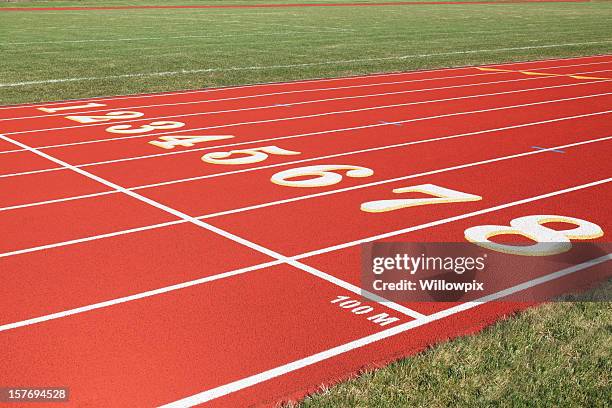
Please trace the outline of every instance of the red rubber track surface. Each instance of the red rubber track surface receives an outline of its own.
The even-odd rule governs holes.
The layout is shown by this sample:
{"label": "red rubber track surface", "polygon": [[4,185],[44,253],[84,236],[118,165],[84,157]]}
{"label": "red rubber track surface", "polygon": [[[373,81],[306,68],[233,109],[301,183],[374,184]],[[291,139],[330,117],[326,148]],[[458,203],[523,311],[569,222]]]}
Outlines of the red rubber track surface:
{"label": "red rubber track surface", "polygon": [[[517,217],[540,214],[568,216],[590,221],[602,227],[605,236],[591,240],[596,245],[605,242],[612,228],[610,217],[612,132],[612,56],[598,56],[500,65],[399,73],[0,107],[0,190],[0,227],[5,233],[0,243],[0,269],[5,277],[0,292],[0,349],[0,377],[6,386],[69,386],[71,406],[269,406],[302,396],[359,372],[415,353],[436,342],[475,331],[530,304],[509,301],[500,293],[483,303],[369,303],[378,312],[398,318],[383,326],[331,303],[339,296],[360,299],[361,243],[378,241],[435,242],[465,242],[464,230],[478,225],[506,225]],[[610,276],[610,253],[559,276],[564,265],[544,262],[533,276],[511,276],[495,282],[499,291],[537,286],[554,292],[556,280],[590,282]],[[393,188],[430,184],[481,196],[479,201],[414,207],[380,213],[363,212],[361,203],[396,198]],[[270,181],[280,171],[315,165],[350,165],[372,169],[370,177],[349,177],[344,169],[337,183],[311,188],[284,186]],[[255,157],[246,150],[273,146],[294,152],[290,155],[260,154],[252,164],[216,164],[201,157],[237,150],[230,158]],[[164,149],[150,143],[164,136],[216,136],[227,138]],[[181,124],[173,129],[149,128],[168,121]],[[141,114],[131,119],[112,117],[126,111]]]}
{"label": "red rubber track surface", "polygon": [[77,6],[73,7],[10,7],[0,8],[0,11],[45,11],[78,10],[118,10],[141,9],[209,9],[262,8],[312,7],[346,7],[369,6],[395,6],[418,5],[446,5],[469,4],[493,4],[516,3],[529,3],[570,2],[574,3],[579,2],[590,2],[590,0],[499,0],[497,1],[456,1],[392,2],[366,3],[317,3],[261,4],[227,5],[184,5],[162,6],[99,6],[81,7]]}

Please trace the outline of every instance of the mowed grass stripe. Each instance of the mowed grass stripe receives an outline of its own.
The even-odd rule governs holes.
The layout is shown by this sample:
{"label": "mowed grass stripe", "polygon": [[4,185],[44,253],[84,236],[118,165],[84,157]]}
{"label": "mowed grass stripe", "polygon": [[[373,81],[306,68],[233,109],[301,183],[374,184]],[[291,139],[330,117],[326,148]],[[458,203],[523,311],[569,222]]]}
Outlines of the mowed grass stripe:
{"label": "mowed grass stripe", "polygon": [[[359,74],[381,72],[607,53],[612,51],[611,35],[607,27],[612,14],[612,3],[552,3],[548,4],[525,4],[485,5],[357,7],[265,9],[274,13],[262,16],[249,9],[177,9],[121,11],[117,10],[74,12],[0,12],[0,52],[10,57],[0,60],[0,83],[6,84],[68,78],[102,78],[80,83],[47,83],[0,89],[0,104],[36,102],[95,96],[127,94]],[[181,75],[116,78],[122,75],[179,71]],[[7,45],[11,43],[92,40],[93,42]],[[471,50],[531,47],[536,48],[476,53]],[[45,26],[59,27],[69,25],[72,30],[38,29]],[[547,45],[591,43],[571,46],[551,47]],[[108,41],[136,37],[152,39]],[[423,58],[416,55],[450,54]],[[365,60],[360,62],[334,63],[334,61]],[[246,67],[263,67],[255,70],[241,69]],[[451,54],[455,51],[469,53]]]}

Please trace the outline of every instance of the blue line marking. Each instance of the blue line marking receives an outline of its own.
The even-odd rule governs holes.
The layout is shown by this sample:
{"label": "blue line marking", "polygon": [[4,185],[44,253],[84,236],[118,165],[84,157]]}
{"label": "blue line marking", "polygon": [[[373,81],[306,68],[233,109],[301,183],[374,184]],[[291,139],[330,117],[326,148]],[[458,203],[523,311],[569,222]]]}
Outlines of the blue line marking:
{"label": "blue line marking", "polygon": [[383,121],[379,121],[379,123],[384,124],[399,126],[402,126],[402,123],[398,122],[391,122]]}
{"label": "blue line marking", "polygon": [[555,149],[545,148],[537,146],[532,146],[533,149],[536,149],[545,151],[549,151],[559,153],[566,153],[563,150],[559,150]]}

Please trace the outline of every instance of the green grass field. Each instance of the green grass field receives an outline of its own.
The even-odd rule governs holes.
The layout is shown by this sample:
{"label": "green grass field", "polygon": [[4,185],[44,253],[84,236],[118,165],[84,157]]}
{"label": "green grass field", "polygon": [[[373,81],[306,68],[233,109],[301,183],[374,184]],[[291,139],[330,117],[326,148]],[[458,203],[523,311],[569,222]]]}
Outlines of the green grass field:
{"label": "green grass field", "polygon": [[612,311],[609,303],[612,280],[599,287],[579,296],[565,296],[573,302],[552,303],[533,308],[487,328],[478,334],[456,339],[434,347],[416,356],[399,361],[383,369],[363,373],[357,378],[333,387],[322,389],[319,394],[310,397],[300,404],[300,408],[344,407],[498,407],[609,407],[612,396]]}
{"label": "green grass field", "polygon": [[[612,53],[612,2],[569,4],[430,5],[408,6],[308,8],[62,11],[0,13],[0,105],[95,96],[127,94],[405,70]],[[561,406],[582,407],[609,406],[611,393],[612,309],[607,302],[553,303],[533,309],[486,329],[482,333],[444,343],[418,355],[323,391],[300,404],[304,407],[505,406]],[[86,1],[57,1],[0,2],[0,7],[116,5],[288,3],[339,2],[343,0],[222,0],[212,1],[176,0]]]}
{"label": "green grass field", "polygon": [[[367,73],[605,53],[612,52],[612,3],[557,4],[450,5],[245,9],[193,9],[12,12],[0,12],[0,104],[55,100],[89,96],[126,94]],[[2,2],[2,6],[157,4],[232,4],[240,1],[104,1]]]}

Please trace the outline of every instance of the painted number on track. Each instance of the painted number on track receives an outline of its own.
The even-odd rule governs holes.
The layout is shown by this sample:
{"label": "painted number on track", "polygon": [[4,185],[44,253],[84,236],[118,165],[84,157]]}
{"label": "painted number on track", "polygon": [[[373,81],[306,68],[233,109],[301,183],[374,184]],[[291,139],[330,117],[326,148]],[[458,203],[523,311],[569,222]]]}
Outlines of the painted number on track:
{"label": "painted number on track", "polygon": [[[569,251],[572,246],[571,240],[583,240],[601,237],[604,233],[600,226],[591,222],[576,218],[556,215],[532,215],[512,219],[509,226],[493,225],[476,226],[466,229],[464,233],[466,239],[482,247],[499,252],[525,256],[545,256],[558,254]],[[536,242],[531,245],[512,245],[493,242],[491,238],[504,235],[520,235]],[[544,227],[545,223],[560,223],[573,224],[575,228],[560,230]]]}
{"label": "painted number on track", "polygon": [[[346,171],[346,177],[368,177],[374,174],[371,169],[359,166],[345,165],[319,165],[315,166],[309,166],[282,171],[273,175],[270,180],[276,184],[291,187],[304,187],[308,188],[315,187],[321,187],[333,185],[339,183],[343,177],[338,171]],[[302,178],[309,177],[306,179]]]}
{"label": "painted number on track", "polygon": [[397,210],[404,208],[418,206],[436,204],[452,203],[476,201],[482,200],[481,196],[465,193],[431,184],[420,185],[393,189],[392,192],[397,194],[413,192],[427,194],[433,196],[432,198],[393,199],[389,200],[382,200],[366,202],[361,205],[361,210],[365,212],[375,213],[386,212]]}
{"label": "painted number on track", "polygon": [[180,136],[160,136],[158,139],[160,140],[149,141],[148,143],[154,146],[159,147],[165,149],[172,149],[177,146],[188,147],[193,147],[195,144],[232,138],[235,136],[229,135],[215,135],[193,136]]}
{"label": "painted number on track", "polygon": [[78,122],[84,124],[97,123],[102,122],[106,122],[116,120],[123,120],[139,118],[145,115],[141,112],[129,111],[112,111],[114,112],[109,112],[102,115],[76,115],[66,116],[67,119]]}
{"label": "painted number on track", "polygon": [[106,129],[107,132],[121,134],[133,134],[146,133],[155,130],[163,130],[180,128],[186,125],[182,122],[172,121],[156,121],[149,124],[142,125],[136,129],[131,125],[119,125],[111,126]]}
{"label": "painted number on track", "polygon": [[102,107],[106,106],[105,104],[93,103],[87,103],[89,104],[73,106],[68,106],[52,108],[43,107],[37,108],[39,110],[48,113],[54,113],[62,111],[72,110],[83,109],[98,107]]}
{"label": "painted number on track", "polygon": [[[256,148],[239,150],[233,150],[226,152],[213,152],[205,154],[202,158],[203,161],[212,164],[235,165],[250,164],[260,162],[266,160],[271,155],[298,155],[301,153],[280,148],[276,146],[265,146]],[[235,155],[240,156],[235,158],[229,158]]]}
{"label": "painted number on track", "polygon": [[336,296],[338,297],[330,302],[337,305],[341,308],[351,312],[356,315],[363,315],[370,322],[383,326],[399,321],[400,319],[383,312],[381,313],[376,313],[375,308],[368,305],[363,305],[361,301],[352,299],[348,296]]}

